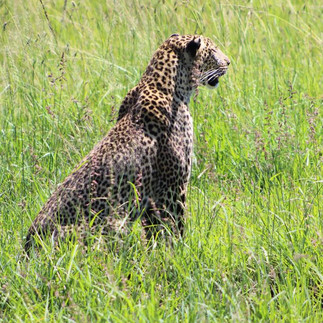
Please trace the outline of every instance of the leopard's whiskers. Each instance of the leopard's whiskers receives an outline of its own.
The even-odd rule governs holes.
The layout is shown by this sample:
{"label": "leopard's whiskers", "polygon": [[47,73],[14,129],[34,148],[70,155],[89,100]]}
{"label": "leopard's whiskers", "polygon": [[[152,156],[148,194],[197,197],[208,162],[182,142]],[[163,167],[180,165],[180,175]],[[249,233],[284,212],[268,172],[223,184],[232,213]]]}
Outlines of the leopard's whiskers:
{"label": "leopard's whiskers", "polygon": [[202,73],[201,78],[200,76],[199,80],[201,83],[205,81],[207,79],[211,79],[222,75],[226,72],[223,72],[227,69],[225,68],[220,67],[215,69],[214,69],[206,71],[207,72]]}
{"label": "leopard's whiskers", "polygon": [[216,69],[214,70],[210,70],[204,73],[203,74],[200,78],[200,82],[202,82],[206,80],[207,79],[213,78],[217,76],[220,76],[222,72],[220,69]]}

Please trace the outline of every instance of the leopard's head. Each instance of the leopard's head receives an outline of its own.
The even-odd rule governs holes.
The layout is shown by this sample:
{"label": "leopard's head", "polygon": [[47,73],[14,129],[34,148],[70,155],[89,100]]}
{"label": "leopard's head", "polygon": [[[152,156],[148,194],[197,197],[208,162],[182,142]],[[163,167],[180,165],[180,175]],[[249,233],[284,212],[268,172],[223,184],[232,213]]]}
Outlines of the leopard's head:
{"label": "leopard's head", "polygon": [[177,34],[172,34],[169,39],[172,42],[185,49],[187,53],[193,60],[195,69],[194,73],[197,83],[196,85],[205,85],[212,89],[216,88],[219,83],[219,78],[226,73],[230,62],[229,58],[216,46],[212,40],[206,37],[197,35],[194,36],[190,35],[181,36]]}

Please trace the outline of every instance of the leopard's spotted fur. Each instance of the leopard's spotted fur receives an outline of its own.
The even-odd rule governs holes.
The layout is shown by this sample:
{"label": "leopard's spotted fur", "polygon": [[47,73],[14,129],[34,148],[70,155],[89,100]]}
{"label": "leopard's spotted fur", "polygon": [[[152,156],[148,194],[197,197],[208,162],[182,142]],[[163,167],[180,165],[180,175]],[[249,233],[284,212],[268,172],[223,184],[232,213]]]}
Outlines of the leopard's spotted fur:
{"label": "leopard's spotted fur", "polygon": [[71,226],[90,225],[99,225],[105,233],[113,232],[124,229],[128,223],[139,217],[144,227],[156,225],[160,228],[165,225],[175,232],[181,232],[183,228],[183,216],[187,189],[191,168],[191,159],[193,140],[192,121],[188,106],[191,95],[200,84],[216,87],[219,77],[225,73],[230,61],[214,44],[210,39],[202,36],[182,36],[174,34],[164,42],[154,54],[138,85],[129,91],[121,105],[117,123],[108,133],[80,163],[51,196],[38,215],[29,229],[26,241],[25,250],[29,249],[36,234],[50,233],[56,236],[67,231]]}

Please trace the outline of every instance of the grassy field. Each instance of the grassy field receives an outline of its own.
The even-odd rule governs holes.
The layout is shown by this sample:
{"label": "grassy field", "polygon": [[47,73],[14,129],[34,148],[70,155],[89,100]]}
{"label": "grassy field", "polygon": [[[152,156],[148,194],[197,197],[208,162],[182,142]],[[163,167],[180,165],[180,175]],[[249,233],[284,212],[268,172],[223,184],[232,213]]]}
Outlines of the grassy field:
{"label": "grassy field", "polygon": [[[1,29],[0,34],[0,320],[18,322],[37,321],[186,322],[323,322],[323,277],[322,86],[323,64],[322,50],[323,8],[319,1],[277,1],[271,0],[239,1],[137,1],[46,0],[40,1],[0,0]],[[54,250],[48,241],[44,250],[25,261],[22,254],[22,246],[28,227],[53,190],[114,124],[119,105],[128,90],[138,82],[154,50],[171,34],[176,32],[183,34],[202,34],[211,38],[231,59],[230,73],[222,78],[217,92],[202,87],[190,106],[194,120],[195,140],[193,169],[189,191],[185,237],[170,248],[163,241],[148,250],[140,241],[137,228],[125,239],[124,246],[117,254],[93,238],[92,252],[87,252],[76,242],[64,243],[59,250]]]}

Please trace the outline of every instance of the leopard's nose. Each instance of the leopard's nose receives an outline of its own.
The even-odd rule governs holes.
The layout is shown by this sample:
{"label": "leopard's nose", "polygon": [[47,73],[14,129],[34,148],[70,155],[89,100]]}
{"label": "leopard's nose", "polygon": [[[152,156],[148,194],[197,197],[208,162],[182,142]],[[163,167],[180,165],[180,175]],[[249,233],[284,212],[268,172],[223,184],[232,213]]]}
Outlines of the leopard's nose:
{"label": "leopard's nose", "polygon": [[225,57],[221,57],[221,59],[218,59],[217,62],[218,66],[223,67],[221,68],[225,68],[229,66],[231,62],[230,62],[229,58]]}

